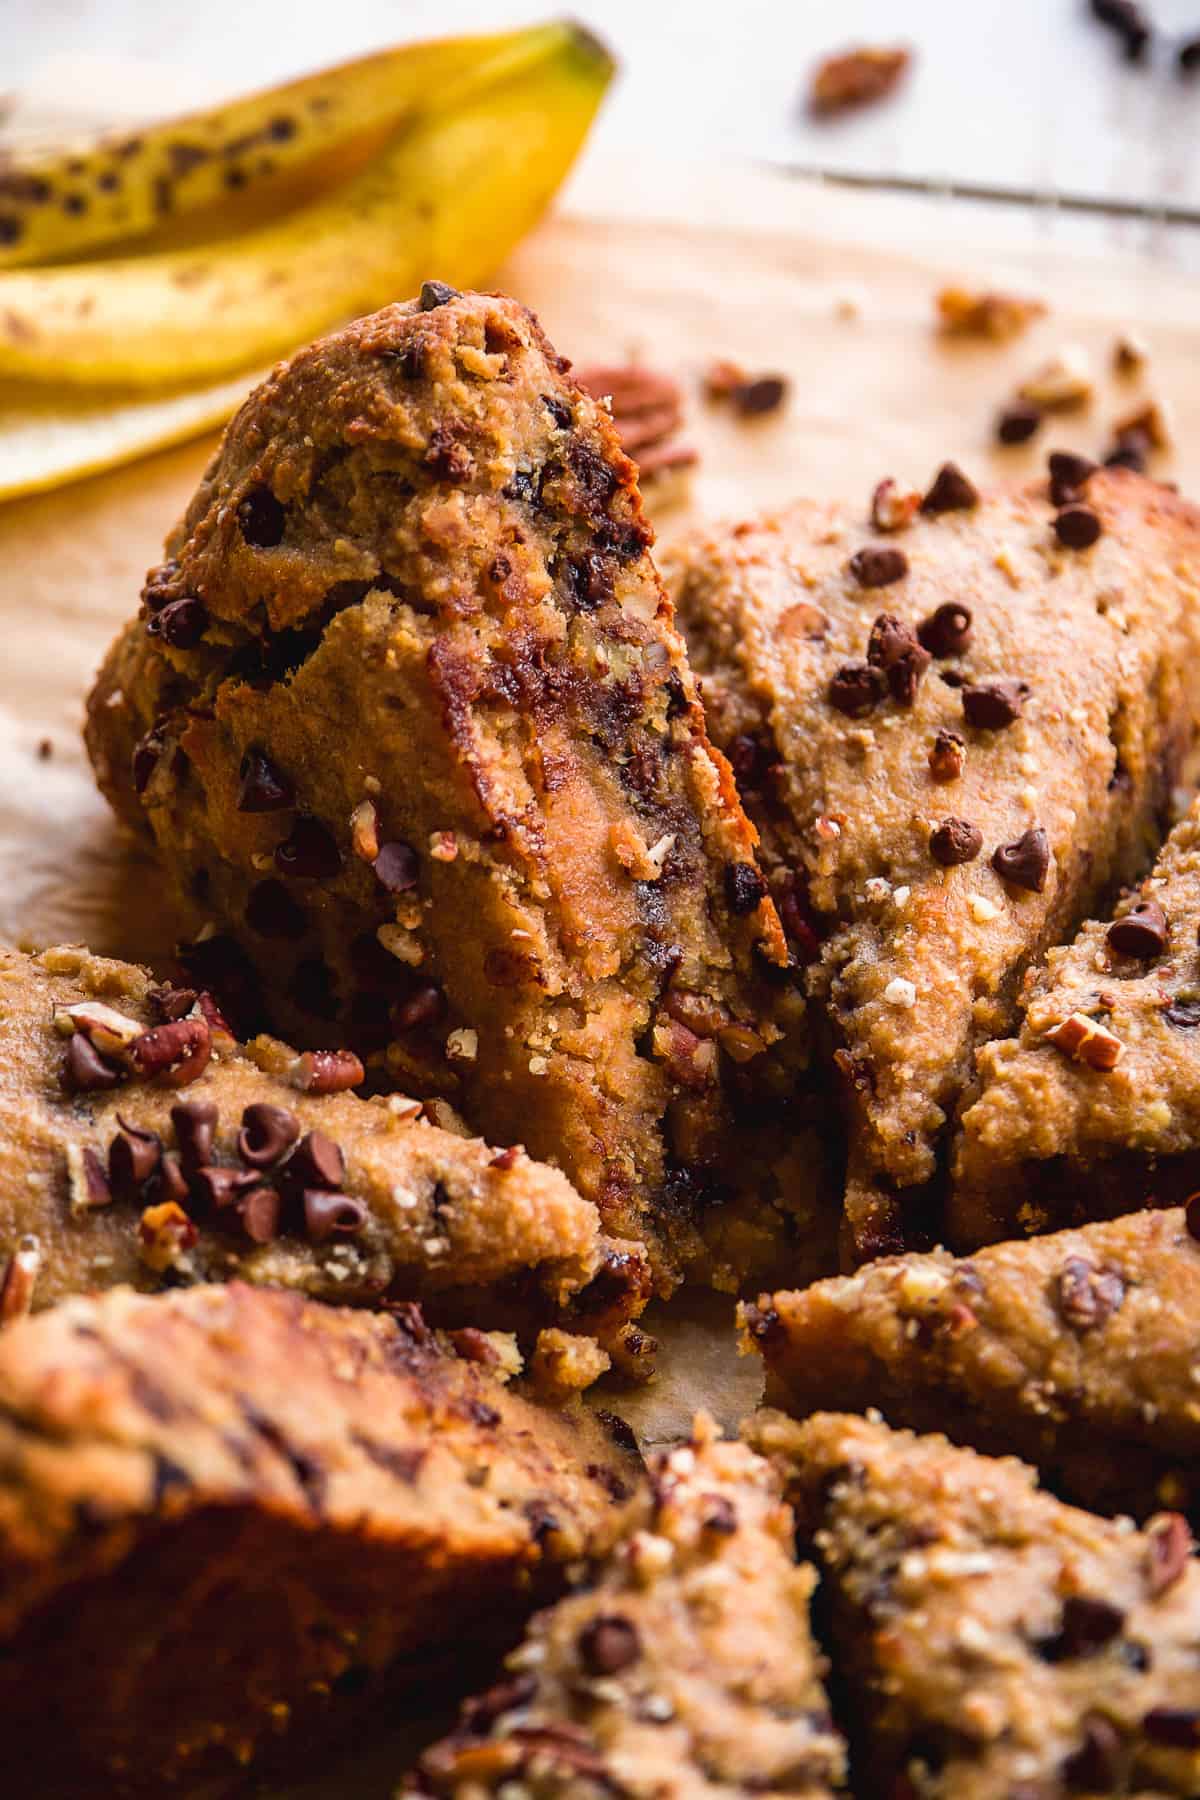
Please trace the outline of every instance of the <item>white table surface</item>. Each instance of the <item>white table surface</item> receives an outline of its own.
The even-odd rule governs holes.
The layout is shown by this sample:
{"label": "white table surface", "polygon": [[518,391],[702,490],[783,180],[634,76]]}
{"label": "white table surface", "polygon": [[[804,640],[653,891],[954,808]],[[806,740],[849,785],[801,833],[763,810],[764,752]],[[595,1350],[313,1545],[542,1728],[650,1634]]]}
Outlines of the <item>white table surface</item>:
{"label": "white table surface", "polygon": [[[1127,66],[1113,37],[1091,20],[1084,0],[868,0],[575,0],[563,5],[607,38],[622,56],[623,76],[598,128],[597,144],[759,157],[800,165],[1046,191],[1200,209],[1200,73],[1189,83],[1174,71],[1170,39],[1200,27],[1200,0],[1144,0],[1164,38],[1148,66]],[[161,69],[172,91],[200,101],[266,83],[406,37],[502,26],[539,13],[522,0],[188,0],[5,0],[0,7],[0,93],[51,84],[62,57],[145,61]],[[799,103],[806,74],[820,54],[854,41],[912,44],[917,61],[902,93],[884,104],[827,124],[808,119]]]}

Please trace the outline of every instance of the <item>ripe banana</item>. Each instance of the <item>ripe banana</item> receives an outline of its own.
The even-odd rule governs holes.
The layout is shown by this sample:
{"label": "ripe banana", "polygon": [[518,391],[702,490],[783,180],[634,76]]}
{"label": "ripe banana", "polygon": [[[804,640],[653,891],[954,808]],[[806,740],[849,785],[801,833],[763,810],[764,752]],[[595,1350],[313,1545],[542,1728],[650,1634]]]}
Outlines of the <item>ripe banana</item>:
{"label": "ripe banana", "polygon": [[459,106],[413,119],[379,155],[341,188],[267,226],[219,244],[44,270],[18,270],[0,274],[0,377],[49,383],[154,388],[205,380],[272,358],[344,318],[372,310],[436,275],[460,286],[477,285],[539,217],[576,156],[614,71],[605,48],[577,25],[563,23],[541,28],[536,55],[527,36],[522,53],[496,59],[494,81],[474,83]]}
{"label": "ripe banana", "polygon": [[237,224],[332,184],[362,162],[417,106],[426,111],[454,104],[471,77],[486,64],[540,35],[528,31],[421,43],[388,50],[222,106],[132,132],[110,133],[55,147],[13,152],[0,164],[0,268],[67,260],[113,243],[169,235],[185,224],[194,234],[229,235],[231,216]]}

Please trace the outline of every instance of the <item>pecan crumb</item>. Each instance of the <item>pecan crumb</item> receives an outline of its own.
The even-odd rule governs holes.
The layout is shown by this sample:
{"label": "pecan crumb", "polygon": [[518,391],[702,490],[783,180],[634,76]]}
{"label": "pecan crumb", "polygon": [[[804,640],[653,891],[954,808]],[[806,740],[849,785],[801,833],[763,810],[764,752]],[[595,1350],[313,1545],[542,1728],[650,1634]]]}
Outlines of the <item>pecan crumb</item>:
{"label": "pecan crumb", "polygon": [[876,487],[872,495],[871,518],[873,527],[882,532],[894,532],[905,528],[911,524],[920,508],[922,497],[921,490],[909,487],[903,487],[891,478],[885,478]]}
{"label": "pecan crumb", "polygon": [[913,53],[906,47],[889,48],[863,45],[826,57],[815,68],[811,78],[809,96],[811,110],[821,117],[878,102],[895,89],[910,65]]}
{"label": "pecan crumb", "polygon": [[1070,1058],[1101,1072],[1109,1072],[1116,1066],[1124,1051],[1124,1046],[1120,1040],[1103,1026],[1081,1013],[1076,1012],[1045,1033],[1046,1040]]}
{"label": "pecan crumb", "polygon": [[1046,304],[1039,299],[991,290],[977,290],[951,285],[937,293],[936,302],[939,328],[946,334],[977,337],[1002,343],[1017,336],[1048,311]]}
{"label": "pecan crumb", "polygon": [[41,1246],[35,1236],[25,1235],[19,1241],[0,1279],[0,1328],[26,1316],[31,1311],[33,1295],[42,1260]]}

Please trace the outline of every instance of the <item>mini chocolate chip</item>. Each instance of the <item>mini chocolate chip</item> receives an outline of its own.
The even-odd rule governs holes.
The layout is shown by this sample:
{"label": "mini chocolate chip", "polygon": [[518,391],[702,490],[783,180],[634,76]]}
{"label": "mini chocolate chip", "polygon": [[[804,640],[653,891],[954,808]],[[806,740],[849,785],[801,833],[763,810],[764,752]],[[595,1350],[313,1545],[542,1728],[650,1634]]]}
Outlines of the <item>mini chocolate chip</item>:
{"label": "mini chocolate chip", "polygon": [[242,1117],[242,1125],[237,1138],[237,1151],[242,1161],[255,1168],[269,1168],[280,1160],[300,1136],[300,1125],[294,1114],[283,1108],[267,1103],[253,1103],[245,1108]]}
{"label": "mini chocolate chip", "polygon": [[991,858],[992,867],[1001,878],[1014,885],[1039,894],[1044,891],[1050,860],[1049,842],[1045,830],[1039,827],[1032,827],[1012,842],[998,847]]}
{"label": "mini chocolate chip", "polygon": [[65,1061],[64,1080],[68,1088],[76,1092],[91,1092],[109,1089],[117,1085],[121,1078],[120,1072],[107,1061],[83,1033],[76,1031],[68,1042]]}
{"label": "mini chocolate chip", "polygon": [[978,490],[960,468],[952,462],[946,462],[939,470],[929,490],[922,500],[921,511],[930,514],[940,514],[948,511],[971,509],[979,503]]}
{"label": "mini chocolate chip", "polygon": [[731,390],[729,398],[736,411],[744,418],[762,416],[776,410],[782,405],[787,393],[787,382],[783,377],[775,375],[765,375],[735,385]]}
{"label": "mini chocolate chip", "polygon": [[237,519],[243,537],[247,544],[257,548],[268,548],[277,546],[283,538],[286,520],[285,509],[268,487],[260,486],[250,490],[238,504]]}
{"label": "mini chocolate chip", "polygon": [[601,1615],[591,1621],[579,1634],[577,1645],[580,1661],[590,1674],[600,1676],[616,1674],[638,1661],[641,1655],[640,1637],[633,1623],[620,1615]]}
{"label": "mini chocolate chip", "polygon": [[182,650],[194,648],[201,640],[209,624],[208,610],[199,599],[193,596],[184,596],[169,603],[150,619],[147,629],[150,635],[159,635],[170,647]]}
{"label": "mini chocolate chip", "polygon": [[1082,1744],[1062,1764],[1063,1779],[1072,1790],[1096,1794],[1103,1794],[1118,1791],[1122,1769],[1120,1733],[1107,1717],[1098,1713],[1088,1713],[1082,1721]]}
{"label": "mini chocolate chip", "polygon": [[908,573],[908,558],[902,550],[889,546],[867,546],[854,553],[849,560],[848,567],[850,573],[862,587],[870,589],[887,586],[899,581]]}
{"label": "mini chocolate chip", "polygon": [[960,734],[947,728],[939,728],[936,734],[928,755],[928,760],[931,777],[938,782],[948,782],[959,778],[965,765],[966,754],[964,741]]}
{"label": "mini chocolate chip", "polygon": [[1109,926],[1106,936],[1109,946],[1118,953],[1144,961],[1152,960],[1163,953],[1167,947],[1169,932],[1167,917],[1161,905],[1151,900],[1138,901],[1123,917],[1116,920]]}
{"label": "mini chocolate chip", "polygon": [[1146,1526],[1147,1546],[1147,1587],[1151,1598],[1157,1598],[1170,1589],[1182,1576],[1190,1563],[1194,1547],[1188,1521],[1178,1513],[1162,1513],[1150,1520]]}
{"label": "mini chocolate chip", "polygon": [[175,1134],[175,1139],[185,1168],[190,1171],[211,1161],[215,1128],[218,1118],[218,1108],[212,1102],[190,1101],[173,1106],[170,1115]]}
{"label": "mini chocolate chip", "polygon": [[372,867],[377,879],[388,892],[397,893],[405,892],[416,886],[419,878],[420,863],[417,851],[406,842],[399,840],[382,844]]}
{"label": "mini chocolate chip", "polygon": [[235,1204],[242,1194],[249,1191],[258,1184],[259,1176],[253,1171],[213,1165],[206,1165],[194,1171],[191,1177],[191,1187],[198,1200],[215,1210],[224,1210]]}
{"label": "mini chocolate chip", "polygon": [[311,1131],[303,1137],[288,1164],[288,1175],[305,1187],[335,1190],[341,1186],[345,1171],[344,1157],[340,1146],[320,1131]]}
{"label": "mini chocolate chip", "polygon": [[143,1184],[158,1170],[162,1155],[161,1141],[156,1134],[143,1132],[126,1124],[118,1115],[121,1128],[112,1138],[108,1155],[108,1175],[113,1192],[127,1199],[136,1198]]}
{"label": "mini chocolate chip", "polygon": [[929,652],[920,645],[912,628],[893,615],[881,614],[874,620],[868,646],[868,663],[884,671],[891,694],[898,703],[911,707],[921,679],[931,660]]}
{"label": "mini chocolate chip", "polygon": [[969,608],[958,602],[946,602],[936,608],[934,612],[917,626],[917,636],[920,643],[933,656],[939,658],[963,654],[972,639],[972,614]]}
{"label": "mini chocolate chip", "polygon": [[1143,10],[1134,0],[1091,0],[1091,12],[1097,20],[1112,30],[1121,38],[1126,59],[1132,63],[1141,58],[1152,35],[1151,27]]}
{"label": "mini chocolate chip", "polygon": [[1038,1648],[1045,1660],[1052,1662],[1091,1656],[1105,1647],[1124,1628],[1125,1614],[1105,1600],[1083,1595],[1069,1595],[1063,1603],[1060,1631]]}
{"label": "mini chocolate chip", "polygon": [[1014,402],[1001,410],[996,419],[995,434],[998,441],[1006,446],[1024,443],[1034,436],[1042,423],[1042,412],[1035,404],[1023,402]]}
{"label": "mini chocolate chip", "polygon": [[827,692],[829,701],[836,709],[850,717],[860,717],[871,711],[883,699],[887,686],[887,680],[883,670],[865,661],[852,661],[841,666],[832,677]]}
{"label": "mini chocolate chip", "polygon": [[1152,1742],[1166,1747],[1193,1750],[1200,1748],[1200,1709],[1159,1706],[1150,1710],[1142,1719],[1142,1729],[1146,1737]]}
{"label": "mini chocolate chip", "polygon": [[429,279],[423,283],[420,290],[419,305],[421,312],[430,312],[459,297],[459,291],[444,282]]}
{"label": "mini chocolate chip", "polygon": [[1185,74],[1191,74],[1200,64],[1200,36],[1191,37],[1179,46],[1177,53],[1177,65],[1180,71]]}
{"label": "mini chocolate chip", "polygon": [[253,1242],[260,1244],[271,1242],[278,1236],[282,1209],[281,1197],[273,1188],[258,1186],[243,1194],[238,1203],[238,1210],[244,1230]]}
{"label": "mini chocolate chip", "polygon": [[292,783],[274,764],[262,749],[251,748],[243,755],[239,772],[240,783],[236,810],[245,813],[264,813],[288,809],[294,805],[295,795]]}
{"label": "mini chocolate chip", "polygon": [[1096,1267],[1083,1257],[1067,1257],[1057,1280],[1057,1304],[1064,1321],[1072,1330],[1083,1331],[1103,1327],[1120,1308],[1125,1296],[1125,1283],[1114,1270]]}
{"label": "mini chocolate chip", "polygon": [[424,984],[398,1004],[391,1015],[396,1031],[407,1032],[433,1024],[443,1015],[445,1008],[444,997],[440,989],[431,984]]}
{"label": "mini chocolate chip", "polygon": [[983,844],[982,832],[976,825],[962,818],[951,816],[944,820],[932,833],[929,842],[930,853],[939,864],[950,867],[971,862],[979,855]]}
{"label": "mini chocolate chip", "polygon": [[1053,504],[1058,507],[1065,506],[1078,499],[1081,491],[1097,470],[1097,464],[1090,459],[1076,453],[1065,451],[1054,451],[1049,455],[1050,493]]}
{"label": "mini chocolate chip", "polygon": [[313,1243],[322,1243],[334,1234],[353,1235],[362,1230],[367,1220],[367,1210],[361,1202],[343,1194],[320,1189],[305,1189],[303,1199],[306,1234]]}
{"label": "mini chocolate chip", "polygon": [[158,1171],[155,1197],[158,1202],[172,1202],[185,1209],[189,1196],[189,1186],[179,1156],[173,1152],[168,1152],[163,1155]]}
{"label": "mini chocolate chip", "polygon": [[307,916],[281,881],[271,878],[257,884],[250,892],[245,913],[247,923],[258,935],[269,938],[297,939],[307,930]]}
{"label": "mini chocolate chip", "polygon": [[275,863],[281,873],[296,878],[315,880],[333,879],[343,867],[341,853],[331,831],[322,821],[309,815],[302,815],[295,820],[291,834],[275,848]]}
{"label": "mini chocolate chip", "polygon": [[717,1494],[704,1495],[705,1510],[702,1524],[705,1531],[718,1535],[732,1536],[738,1531],[738,1519],[735,1507],[726,1496]]}
{"label": "mini chocolate chip", "polygon": [[725,893],[731,910],[737,917],[745,916],[756,910],[767,894],[767,883],[758,869],[751,863],[735,863],[726,865],[724,873]]}
{"label": "mini chocolate chip", "polygon": [[1200,1190],[1187,1197],[1184,1203],[1185,1209],[1185,1221],[1189,1235],[1200,1241]]}
{"label": "mini chocolate chip", "polygon": [[573,424],[573,411],[568,401],[556,396],[543,394],[540,398],[542,403],[553,421],[560,429],[567,429]]}
{"label": "mini chocolate chip", "polygon": [[1200,999],[1175,999],[1163,1008],[1163,1018],[1173,1026],[1180,1029],[1193,1029],[1200,1025]]}
{"label": "mini chocolate chip", "polygon": [[1077,550],[1085,549],[1095,544],[1103,532],[1100,516],[1090,507],[1080,504],[1070,504],[1056,514],[1053,524],[1054,531],[1060,542],[1066,547]]}
{"label": "mini chocolate chip", "polygon": [[961,697],[964,716],[968,724],[979,729],[999,730],[1008,727],[1020,717],[1030,690],[1028,684],[1015,678],[994,678],[978,683],[970,684],[963,688]]}

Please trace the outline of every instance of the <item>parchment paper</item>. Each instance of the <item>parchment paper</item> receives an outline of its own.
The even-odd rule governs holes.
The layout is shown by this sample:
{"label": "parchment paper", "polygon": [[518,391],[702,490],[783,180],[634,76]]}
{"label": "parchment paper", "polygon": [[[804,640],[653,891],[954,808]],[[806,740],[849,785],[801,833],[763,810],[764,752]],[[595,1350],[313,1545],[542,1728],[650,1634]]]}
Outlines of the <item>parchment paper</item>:
{"label": "parchment paper", "polygon": [[[947,455],[984,480],[1017,477],[1038,466],[1049,445],[1100,450],[1115,418],[1145,392],[1170,399],[1178,451],[1159,468],[1200,487],[1200,322],[1195,284],[1160,262],[1070,256],[956,210],[829,193],[753,172],[658,171],[632,165],[590,167],[570,210],[542,226],[495,282],[537,308],[556,345],[580,364],[635,353],[681,380],[689,396],[686,436],[703,454],[688,502],[658,517],[663,539],[700,514],[740,515],[803,492],[846,496],[865,505],[874,482],[888,474],[923,483]],[[172,943],[153,868],[123,843],[91,785],[79,740],[82,699],[106,643],[135,607],[141,580],[210,453],[211,439],[67,489],[0,509],[0,934],[27,946],[80,938],[104,952],[160,963]],[[673,1309],[663,1335],[663,1375],[645,1394],[615,1399],[648,1444],[673,1436],[701,1403],[731,1426],[756,1400],[757,1366],[733,1356],[730,1302],[701,1296]],[[1031,448],[997,453],[990,446],[992,416],[1020,377],[1069,341],[1089,348],[1101,380],[1091,411],[1054,422]],[[1038,293],[1052,308],[1047,318],[1012,346],[945,345],[932,332],[933,293],[946,280]],[[790,378],[790,399],[781,414],[743,425],[700,399],[703,370],[717,356]],[[294,1790],[299,1795],[383,1796],[402,1772],[404,1751],[390,1740],[332,1782]],[[1135,326],[1149,339],[1152,361],[1141,384],[1121,383],[1107,373],[1114,334]]]}

